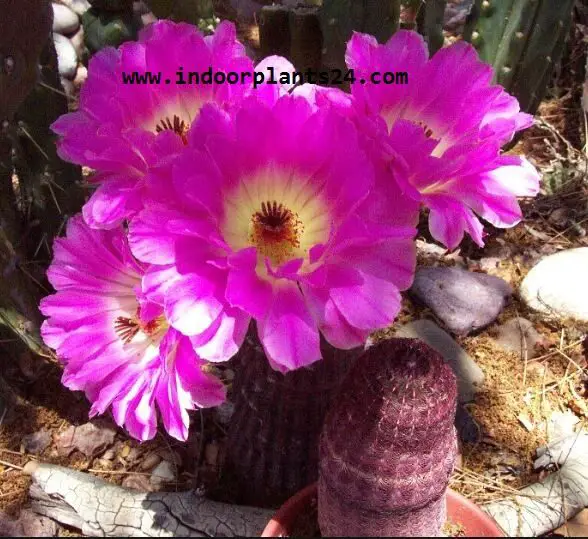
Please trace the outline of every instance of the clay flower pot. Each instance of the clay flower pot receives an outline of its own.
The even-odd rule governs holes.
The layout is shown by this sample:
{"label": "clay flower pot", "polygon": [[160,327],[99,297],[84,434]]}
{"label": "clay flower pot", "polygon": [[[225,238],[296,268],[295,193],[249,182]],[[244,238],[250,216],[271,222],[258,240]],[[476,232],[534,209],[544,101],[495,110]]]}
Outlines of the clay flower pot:
{"label": "clay flower pot", "polygon": [[[505,535],[493,519],[472,502],[448,488],[447,493],[447,512],[450,523],[463,525],[466,537],[504,537]],[[317,485],[314,483],[306,487],[284,503],[269,522],[262,533],[261,537],[281,537],[293,535],[293,527],[300,516],[310,509],[312,501],[317,495]]]}

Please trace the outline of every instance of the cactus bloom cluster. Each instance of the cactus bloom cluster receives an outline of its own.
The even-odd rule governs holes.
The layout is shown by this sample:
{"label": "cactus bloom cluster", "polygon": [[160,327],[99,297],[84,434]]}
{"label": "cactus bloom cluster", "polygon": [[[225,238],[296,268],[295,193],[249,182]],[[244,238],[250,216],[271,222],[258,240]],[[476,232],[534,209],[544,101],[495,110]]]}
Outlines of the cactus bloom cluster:
{"label": "cactus bloom cluster", "polygon": [[[480,62],[471,46],[457,43],[429,59],[425,44],[417,34],[400,30],[383,46],[367,35],[355,34],[348,45],[347,63],[358,72],[403,68],[410,76],[406,86],[353,85],[351,93],[307,84],[294,88],[267,84],[255,89],[251,81],[233,85],[124,85],[122,71],[156,71],[173,79],[177,70],[251,71],[251,65],[231,23],[223,22],[213,36],[203,37],[195,27],[161,20],[144,29],[137,42],[99,51],[91,60],[78,111],[63,116],[54,125],[61,157],[92,168],[97,188],[57,245],[49,276],[57,292],[43,301],[43,336],[65,364],[64,384],[87,393],[96,414],[112,408],[116,422],[142,441],[154,437],[157,413],[170,434],[185,440],[189,420],[186,409],[217,404],[224,398],[220,381],[212,377],[210,363],[226,361],[237,353],[253,320],[260,343],[272,367],[283,373],[321,360],[320,336],[336,348],[350,349],[363,344],[371,332],[391,325],[400,308],[400,293],[411,285],[416,263],[414,239],[420,206],[428,206],[432,235],[453,249],[466,232],[482,245],[482,226],[474,212],[496,226],[512,226],[522,217],[515,196],[536,194],[539,175],[523,158],[500,155],[500,146],[531,122],[512,97],[490,83],[490,68]],[[269,56],[260,65],[295,71],[286,59]]]}

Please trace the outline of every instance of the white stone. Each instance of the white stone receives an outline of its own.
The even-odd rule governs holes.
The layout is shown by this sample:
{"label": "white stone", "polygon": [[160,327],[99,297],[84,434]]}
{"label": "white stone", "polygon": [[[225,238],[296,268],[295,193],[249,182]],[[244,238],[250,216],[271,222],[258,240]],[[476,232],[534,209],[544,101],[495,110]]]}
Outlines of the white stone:
{"label": "white stone", "polygon": [[80,26],[80,21],[78,15],[65,5],[53,3],[52,5],[53,11],[53,32],[55,32],[66,35],[72,34],[76,32]]}
{"label": "white stone", "polygon": [[88,10],[92,7],[88,0],[59,0],[59,4],[64,4],[77,14],[81,16]]}
{"label": "white stone", "polygon": [[57,55],[58,63],[58,68],[60,75],[70,80],[74,78],[77,70],[78,60],[76,52],[69,39],[59,34],[54,34],[53,38]]}
{"label": "white stone", "polygon": [[588,247],[583,247],[559,252],[543,259],[535,266],[531,270],[522,282],[520,289],[520,295],[522,299],[530,308],[546,314],[563,318],[569,317],[582,321],[588,321]]}
{"label": "white stone", "polygon": [[170,462],[164,460],[158,464],[152,472],[150,478],[150,482],[154,487],[158,488],[162,486],[166,483],[174,481],[176,477],[175,468]]}

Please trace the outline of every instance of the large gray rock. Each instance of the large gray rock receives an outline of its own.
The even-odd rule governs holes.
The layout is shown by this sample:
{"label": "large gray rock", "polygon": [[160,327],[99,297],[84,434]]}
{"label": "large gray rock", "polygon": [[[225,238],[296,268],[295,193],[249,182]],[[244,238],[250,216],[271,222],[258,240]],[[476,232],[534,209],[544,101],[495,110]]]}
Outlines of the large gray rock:
{"label": "large gray rock", "polygon": [[68,79],[74,79],[77,70],[78,60],[76,52],[70,40],[64,36],[56,33],[53,37],[55,47],[58,61],[58,70],[60,75]]}
{"label": "large gray rock", "polygon": [[466,403],[474,400],[475,394],[484,381],[484,373],[471,357],[444,331],[432,321],[422,319],[397,327],[395,336],[399,337],[420,339],[441,354],[452,368],[457,377],[459,398],[459,403]]}
{"label": "large gray rock", "polygon": [[543,313],[563,318],[573,318],[580,321],[588,321],[588,247],[584,247],[562,251],[546,257],[533,267],[522,282],[520,289],[520,297],[530,308]]}
{"label": "large gray rock", "polygon": [[78,15],[65,5],[53,3],[52,5],[53,11],[53,32],[56,32],[60,34],[69,35],[74,33],[80,28],[80,21]]}
{"label": "large gray rock", "polygon": [[484,327],[493,322],[504,307],[512,292],[510,285],[500,278],[480,273],[475,273],[453,267],[422,267],[417,270],[414,282],[410,292],[415,298],[430,308],[439,319],[455,334],[466,335]]}

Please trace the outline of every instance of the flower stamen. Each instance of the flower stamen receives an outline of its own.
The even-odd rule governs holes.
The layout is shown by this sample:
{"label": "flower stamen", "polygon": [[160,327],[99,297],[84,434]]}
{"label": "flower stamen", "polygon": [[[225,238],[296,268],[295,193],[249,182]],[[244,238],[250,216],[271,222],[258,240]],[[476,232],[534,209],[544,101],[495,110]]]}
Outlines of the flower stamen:
{"label": "flower stamen", "polygon": [[423,128],[424,133],[427,138],[431,138],[433,135],[433,130],[430,128],[429,128],[427,124],[422,121],[419,120],[417,123],[419,126]]}
{"label": "flower stamen", "polygon": [[141,328],[137,320],[125,317],[120,316],[115,320],[114,327],[115,331],[118,336],[124,344],[131,342]]}
{"label": "flower stamen", "polygon": [[153,319],[143,324],[138,317],[131,318],[119,316],[115,321],[114,328],[117,335],[122,341],[125,344],[129,344],[140,331],[152,340],[157,340],[157,333],[168,328],[164,317],[162,316]]}
{"label": "flower stamen", "polygon": [[300,238],[304,227],[298,216],[282,204],[275,201],[261,202],[261,210],[254,213],[252,217],[250,232],[250,243],[257,247],[259,252],[270,259],[276,265],[291,257],[296,249],[300,247]]}
{"label": "flower stamen", "polygon": [[188,122],[186,122],[178,116],[174,115],[172,120],[168,117],[161,119],[159,123],[155,127],[156,133],[160,133],[166,130],[170,130],[180,136],[184,145],[187,145],[187,133],[189,129],[190,125]]}

